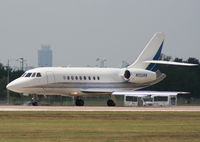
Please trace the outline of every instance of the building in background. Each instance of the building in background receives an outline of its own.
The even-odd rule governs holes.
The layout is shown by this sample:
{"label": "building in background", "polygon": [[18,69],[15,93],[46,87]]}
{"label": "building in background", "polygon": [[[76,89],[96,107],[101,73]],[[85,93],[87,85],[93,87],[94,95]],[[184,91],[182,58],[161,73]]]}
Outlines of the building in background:
{"label": "building in background", "polygon": [[52,51],[49,45],[43,45],[42,44],[41,49],[38,50],[38,67],[52,67]]}

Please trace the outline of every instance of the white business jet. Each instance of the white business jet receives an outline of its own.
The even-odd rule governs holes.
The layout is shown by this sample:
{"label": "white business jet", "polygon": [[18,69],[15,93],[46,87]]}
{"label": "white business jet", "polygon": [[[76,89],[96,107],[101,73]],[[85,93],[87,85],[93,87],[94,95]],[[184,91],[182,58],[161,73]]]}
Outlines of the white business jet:
{"label": "white business jet", "polygon": [[[71,96],[75,96],[76,99],[75,104],[78,106],[84,106],[84,101],[81,97],[90,96],[100,96],[107,95],[111,97],[107,102],[107,106],[115,106],[116,102],[113,96],[118,95],[127,95],[125,94],[134,95],[144,94],[147,95],[155,95],[157,94],[162,95],[166,95],[167,92],[163,91],[136,91],[136,90],[144,88],[160,82],[167,76],[158,70],[158,64],[178,65],[189,66],[194,66],[194,64],[172,62],[159,60],[164,40],[164,33],[158,31],[152,38],[148,43],[135,62],[126,68],[105,68],[85,67],[81,68],[69,67],[49,67],[37,68],[27,71],[19,78],[13,81],[7,85],[7,89],[16,92],[24,94],[53,95]],[[33,105],[37,105],[37,100],[33,99],[36,100],[32,102]],[[178,94],[182,92],[172,92]]]}

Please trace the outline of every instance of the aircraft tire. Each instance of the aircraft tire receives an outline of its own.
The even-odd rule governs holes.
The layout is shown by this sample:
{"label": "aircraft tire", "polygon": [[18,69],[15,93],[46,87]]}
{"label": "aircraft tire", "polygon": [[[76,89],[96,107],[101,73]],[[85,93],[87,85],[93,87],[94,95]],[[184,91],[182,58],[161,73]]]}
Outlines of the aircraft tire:
{"label": "aircraft tire", "polygon": [[38,102],[32,102],[32,106],[38,106]]}
{"label": "aircraft tire", "polygon": [[114,101],[110,99],[107,101],[107,106],[115,106],[116,105]]}

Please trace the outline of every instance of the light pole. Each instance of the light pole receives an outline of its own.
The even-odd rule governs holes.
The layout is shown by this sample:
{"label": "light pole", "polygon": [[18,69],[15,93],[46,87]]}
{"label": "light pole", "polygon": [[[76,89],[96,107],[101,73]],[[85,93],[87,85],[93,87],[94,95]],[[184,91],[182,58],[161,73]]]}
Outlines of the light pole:
{"label": "light pole", "polygon": [[[7,84],[9,84],[10,80],[10,79],[9,76],[10,78],[9,71],[9,60],[8,58],[7,69]],[[7,105],[9,105],[10,95],[10,93],[8,89],[7,90]]]}
{"label": "light pole", "polygon": [[105,66],[104,63],[108,60],[104,59],[98,58],[96,59],[97,63],[99,60],[99,67],[101,67],[101,68]]}

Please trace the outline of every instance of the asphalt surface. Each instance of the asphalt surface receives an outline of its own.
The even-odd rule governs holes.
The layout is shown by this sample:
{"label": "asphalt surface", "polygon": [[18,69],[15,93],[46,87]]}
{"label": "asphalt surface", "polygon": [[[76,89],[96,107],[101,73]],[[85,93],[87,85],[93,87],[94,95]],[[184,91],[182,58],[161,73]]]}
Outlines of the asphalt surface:
{"label": "asphalt surface", "polygon": [[184,106],[166,107],[116,107],[98,106],[80,106],[82,107],[74,106],[0,106],[0,111],[200,111],[200,106]]}

